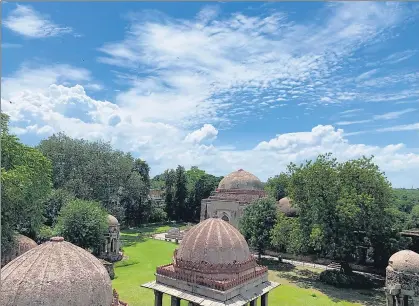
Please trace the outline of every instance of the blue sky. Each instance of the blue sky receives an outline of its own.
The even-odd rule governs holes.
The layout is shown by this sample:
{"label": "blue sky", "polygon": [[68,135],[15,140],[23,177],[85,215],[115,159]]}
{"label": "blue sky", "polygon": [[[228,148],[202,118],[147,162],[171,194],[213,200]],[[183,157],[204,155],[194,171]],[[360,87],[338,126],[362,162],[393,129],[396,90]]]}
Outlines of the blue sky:
{"label": "blue sky", "polygon": [[138,3],[35,3],[20,5],[2,2],[2,110],[10,115],[12,129],[25,143],[33,145],[55,132],[63,131],[72,137],[110,141],[115,148],[130,152],[150,162],[153,175],[180,164],[189,167],[195,164],[213,174],[224,175],[241,167],[264,179],[284,171],[287,164],[314,158],[320,153],[332,152],[341,161],[373,154],[377,163],[396,187],[419,187],[419,39],[419,5],[415,3],[343,2],[224,3],[218,2]]}

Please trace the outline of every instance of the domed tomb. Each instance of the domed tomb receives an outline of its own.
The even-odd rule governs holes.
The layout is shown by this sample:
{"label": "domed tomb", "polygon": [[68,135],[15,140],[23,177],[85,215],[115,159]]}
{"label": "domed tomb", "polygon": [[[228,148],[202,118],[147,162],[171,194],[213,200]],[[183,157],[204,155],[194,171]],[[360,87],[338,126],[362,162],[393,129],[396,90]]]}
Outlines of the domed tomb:
{"label": "domed tomb", "polygon": [[285,216],[290,217],[294,217],[298,215],[298,211],[297,208],[292,205],[292,200],[287,197],[284,197],[279,200],[277,204],[277,209],[285,215]]}
{"label": "domed tomb", "polygon": [[404,305],[408,305],[408,299],[419,300],[419,254],[416,253],[410,250],[403,250],[394,254],[390,257],[386,271],[386,281],[385,292],[389,306]]}
{"label": "domed tomb", "polygon": [[108,225],[108,232],[104,234],[106,239],[102,248],[101,253],[99,257],[107,261],[111,262],[115,262],[121,260],[123,256],[120,250],[120,225],[117,219],[111,215],[107,215]]}
{"label": "domed tomb", "polygon": [[247,305],[250,301],[254,301],[262,295],[261,306],[267,306],[267,293],[280,284],[268,281],[268,271],[267,267],[257,265],[255,258],[251,253],[245,239],[235,227],[220,218],[210,218],[189,229],[184,236],[179,247],[175,250],[172,263],[158,267],[156,271],[156,281],[147,283],[141,286],[155,290],[155,305],[162,306],[162,292],[172,295],[172,305],[180,306],[180,299],[185,299],[195,305]]}
{"label": "domed tomb", "polygon": [[263,190],[263,185],[261,181],[254,175],[242,169],[240,169],[231,173],[224,177],[220,182],[218,188],[220,190]]}
{"label": "domed tomb", "polygon": [[238,272],[244,269],[246,265],[252,267],[256,266],[256,262],[251,254],[247,243],[245,239],[238,230],[227,222],[217,218],[210,218],[191,228],[185,235],[180,245],[175,254],[175,266],[182,267],[206,273],[215,273],[228,271],[233,272]]}
{"label": "domed tomb", "polygon": [[183,280],[197,282],[201,285],[220,290],[226,290],[237,285],[241,281],[267,276],[267,268],[258,266],[255,259],[250,252],[247,242],[237,229],[222,219],[216,218],[210,218],[191,228],[184,236],[179,247],[175,250],[172,264],[157,268],[157,274]]}
{"label": "domed tomb", "polygon": [[111,305],[113,297],[111,282],[107,271],[98,259],[83,249],[65,241],[62,237],[52,237],[51,241],[41,244],[8,263],[1,271],[1,306],[21,306],[34,305],[55,306],[59,305],[78,306],[106,306]]}
{"label": "domed tomb", "polygon": [[18,234],[15,238],[15,245],[7,252],[2,252],[1,261],[1,265],[2,267],[17,257],[28,251],[33,248],[38,246],[36,242],[28,237],[24,236],[25,235]]}

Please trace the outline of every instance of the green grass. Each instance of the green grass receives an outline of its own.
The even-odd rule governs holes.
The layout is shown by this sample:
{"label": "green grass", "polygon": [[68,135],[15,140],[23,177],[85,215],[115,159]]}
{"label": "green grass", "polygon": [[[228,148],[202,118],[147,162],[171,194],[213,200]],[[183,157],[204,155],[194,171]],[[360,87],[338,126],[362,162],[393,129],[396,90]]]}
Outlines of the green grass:
{"label": "green grass", "polygon": [[[286,268],[271,263],[269,275],[271,280],[280,282],[281,285],[270,293],[269,302],[271,306],[358,306],[362,305],[375,306],[384,305],[384,294],[371,291],[365,292],[343,289],[339,289],[320,284],[315,278],[321,270],[290,266]],[[170,263],[176,244],[168,242],[150,239],[142,236],[138,238],[138,232],[131,231],[122,233],[121,238],[124,244],[124,253],[128,258],[115,264],[116,277],[113,281],[113,286],[119,293],[121,300],[128,302],[130,306],[152,306],[154,302],[154,295],[152,290],[139,287],[144,283],[154,280],[156,266]],[[163,306],[170,306],[169,297],[165,295]],[[154,229],[148,229],[147,233],[154,232],[163,228],[159,227]],[[188,305],[183,301],[182,306]]]}

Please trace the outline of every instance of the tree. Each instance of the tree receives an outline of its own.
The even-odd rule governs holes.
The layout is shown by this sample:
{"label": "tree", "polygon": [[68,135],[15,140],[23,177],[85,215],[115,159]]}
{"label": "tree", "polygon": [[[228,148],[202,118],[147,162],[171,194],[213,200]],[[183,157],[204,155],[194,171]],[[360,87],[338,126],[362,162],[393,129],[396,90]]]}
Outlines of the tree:
{"label": "tree", "polygon": [[98,202],[88,201],[76,199],[64,206],[60,212],[55,230],[59,234],[63,236],[66,240],[82,248],[91,250],[95,255],[99,254],[100,249],[103,245],[105,241],[105,234],[108,228],[107,219],[107,213]]}
{"label": "tree", "polygon": [[269,196],[273,198],[277,201],[287,196],[288,194],[287,187],[288,189],[289,181],[289,176],[285,173],[281,173],[281,174],[269,179],[265,185],[265,189]]}
{"label": "tree", "polygon": [[64,189],[60,188],[61,189],[53,189],[52,191],[45,200],[45,210],[44,214],[45,218],[45,225],[50,226],[50,227],[55,225],[61,208],[67,204],[71,201],[75,199],[75,196],[70,192]]}
{"label": "tree", "polygon": [[9,134],[8,129],[8,116],[2,113],[1,116],[1,144],[2,148],[1,153],[1,198],[2,202],[1,223],[2,227],[1,236],[1,244],[2,250],[8,249],[14,242],[14,234],[16,231],[35,239],[37,233],[43,222],[44,200],[50,192],[51,188],[51,163],[42,153],[35,149],[24,145],[20,142],[16,136]]}
{"label": "tree", "polygon": [[165,189],[164,188],[165,200],[164,198],[165,206],[165,210],[169,219],[170,220],[171,220],[175,219],[176,213],[176,208],[174,200],[174,193],[175,175],[175,171],[172,169],[164,171],[164,175]]}
{"label": "tree", "polygon": [[179,165],[176,169],[175,172],[175,189],[174,193],[175,213],[175,219],[178,220],[184,220],[185,218],[186,200],[188,195],[187,188],[187,180],[186,173],[184,167]]}
{"label": "tree", "polygon": [[298,218],[294,218],[286,217],[283,213],[279,213],[277,217],[277,221],[274,227],[271,232],[271,244],[274,248],[280,252],[285,252],[289,253],[298,254],[304,252],[304,246],[302,242],[301,236],[300,226]]}
{"label": "tree", "polygon": [[255,201],[250,205],[245,208],[244,213],[239,223],[239,227],[241,232],[252,248],[256,249],[260,258],[263,253],[270,245],[271,235],[271,231],[276,222],[276,210],[275,201],[270,198],[263,198]]}

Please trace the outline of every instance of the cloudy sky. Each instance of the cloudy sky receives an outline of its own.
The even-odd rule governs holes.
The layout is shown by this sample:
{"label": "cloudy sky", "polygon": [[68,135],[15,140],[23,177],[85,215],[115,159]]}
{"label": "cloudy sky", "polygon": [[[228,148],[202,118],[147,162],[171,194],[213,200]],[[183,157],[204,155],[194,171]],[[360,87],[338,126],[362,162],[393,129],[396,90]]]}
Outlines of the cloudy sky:
{"label": "cloudy sky", "polygon": [[241,167],[264,179],[284,171],[287,164],[311,159],[321,153],[332,152],[340,160],[372,155],[395,187],[419,187],[419,24],[419,5],[415,3],[358,2],[352,3],[291,3],[204,3],[34,3],[22,5],[2,2],[2,110],[11,116],[12,131],[26,143],[32,145],[56,132],[63,131],[72,137],[110,141],[113,146],[147,160],[151,166],[153,175],[180,164],[188,168],[194,164],[216,175],[224,175]]}

